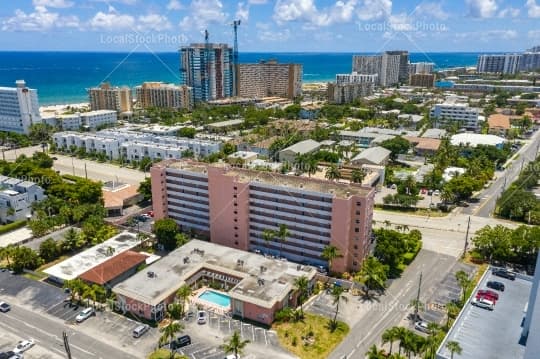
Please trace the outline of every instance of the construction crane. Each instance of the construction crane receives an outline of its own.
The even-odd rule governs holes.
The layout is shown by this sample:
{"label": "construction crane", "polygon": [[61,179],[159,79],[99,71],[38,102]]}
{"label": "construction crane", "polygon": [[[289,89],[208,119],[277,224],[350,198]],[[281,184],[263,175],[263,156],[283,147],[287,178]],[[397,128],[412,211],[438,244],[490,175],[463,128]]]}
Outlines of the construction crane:
{"label": "construction crane", "polygon": [[204,33],[205,37],[204,60],[205,61],[204,66],[203,76],[202,80],[204,84],[206,95],[206,100],[209,100],[210,94],[210,70],[211,66],[210,63],[210,59],[211,47],[209,41],[209,33],[207,29],[205,29]]}
{"label": "construction crane", "polygon": [[234,34],[233,60],[233,96],[238,96],[237,80],[238,70],[238,39],[237,35],[238,29],[241,23],[241,20],[235,20],[231,25],[233,26]]}

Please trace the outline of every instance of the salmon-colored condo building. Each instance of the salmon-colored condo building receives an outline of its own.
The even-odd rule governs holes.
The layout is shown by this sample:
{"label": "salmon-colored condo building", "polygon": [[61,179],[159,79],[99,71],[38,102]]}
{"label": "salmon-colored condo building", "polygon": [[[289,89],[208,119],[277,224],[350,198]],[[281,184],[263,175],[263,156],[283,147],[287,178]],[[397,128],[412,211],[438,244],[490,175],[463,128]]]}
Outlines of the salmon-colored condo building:
{"label": "salmon-colored condo building", "polygon": [[[232,167],[226,164],[209,164],[190,161],[164,161],[153,166],[151,170],[152,194],[155,219],[172,217],[184,231],[192,230],[207,235],[211,242],[247,251],[258,251],[284,257],[294,262],[325,267],[328,262],[320,256],[323,250],[329,244],[337,247],[341,256],[333,260],[331,272],[358,271],[369,250],[375,189],[353,184],[345,184],[322,180]],[[263,235],[265,230],[278,231],[281,224],[286,226],[288,234],[283,241],[276,235],[270,240]]]}

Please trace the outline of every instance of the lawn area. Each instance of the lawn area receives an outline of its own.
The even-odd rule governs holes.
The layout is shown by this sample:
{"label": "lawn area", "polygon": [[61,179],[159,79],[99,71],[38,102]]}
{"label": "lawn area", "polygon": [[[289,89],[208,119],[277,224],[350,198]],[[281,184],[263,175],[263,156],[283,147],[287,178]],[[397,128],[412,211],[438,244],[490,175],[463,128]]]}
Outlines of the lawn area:
{"label": "lawn area", "polygon": [[35,272],[37,273],[23,273],[22,275],[26,278],[33,280],[40,281],[48,277],[47,276],[45,273],[39,272]]}
{"label": "lawn area", "polygon": [[[305,313],[305,317],[303,321],[295,322],[282,322],[273,324],[273,329],[277,332],[280,344],[294,354],[301,358],[310,359],[323,359],[328,357],[330,352],[343,340],[348,333],[350,329],[347,324],[339,321],[338,329],[331,333],[328,327],[329,319],[316,315]],[[307,338],[305,341],[302,337]]]}
{"label": "lawn area", "polygon": [[[163,349],[158,349],[158,350],[154,352],[148,356],[148,359],[169,359],[170,357],[171,352],[169,350]],[[176,353],[174,357],[174,359],[187,359],[187,357],[183,355]]]}

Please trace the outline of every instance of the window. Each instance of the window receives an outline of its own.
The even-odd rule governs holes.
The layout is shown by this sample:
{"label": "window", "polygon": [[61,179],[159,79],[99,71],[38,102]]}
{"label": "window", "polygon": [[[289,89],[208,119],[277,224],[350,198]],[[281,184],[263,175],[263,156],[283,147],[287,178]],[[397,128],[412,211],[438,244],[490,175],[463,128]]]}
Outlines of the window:
{"label": "window", "polygon": [[238,212],[237,210],[233,210],[235,211],[233,212],[235,215],[239,213]]}
{"label": "window", "polygon": [[360,222],[359,218],[358,220],[357,218],[355,222],[357,223],[355,224],[357,224],[361,223]]}
{"label": "window", "polygon": [[236,190],[237,190],[237,186],[234,186],[233,189]]}
{"label": "window", "polygon": [[234,222],[237,222],[237,218],[234,218]]}
{"label": "window", "polygon": [[361,202],[356,202],[357,207],[358,206],[361,206]]}
{"label": "window", "polygon": [[360,215],[360,211],[356,211],[356,215]]}
{"label": "window", "polygon": [[354,249],[358,249],[358,246],[356,245],[354,245]]}
{"label": "window", "polygon": [[238,227],[236,226],[235,225],[234,230],[238,230]]}
{"label": "window", "polygon": [[355,229],[355,233],[359,233],[359,229],[357,226]]}
{"label": "window", "polygon": [[237,195],[235,194],[234,193],[233,198],[237,198]]}

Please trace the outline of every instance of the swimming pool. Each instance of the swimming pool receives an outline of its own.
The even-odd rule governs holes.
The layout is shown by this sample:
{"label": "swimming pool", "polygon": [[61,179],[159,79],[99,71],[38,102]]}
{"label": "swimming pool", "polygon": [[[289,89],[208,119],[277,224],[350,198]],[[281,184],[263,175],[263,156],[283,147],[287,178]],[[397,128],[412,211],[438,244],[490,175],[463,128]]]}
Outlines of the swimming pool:
{"label": "swimming pool", "polygon": [[230,302],[231,304],[230,298],[228,295],[210,290],[206,290],[197,297],[200,299],[216,305],[226,308],[230,307]]}

